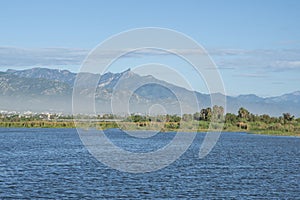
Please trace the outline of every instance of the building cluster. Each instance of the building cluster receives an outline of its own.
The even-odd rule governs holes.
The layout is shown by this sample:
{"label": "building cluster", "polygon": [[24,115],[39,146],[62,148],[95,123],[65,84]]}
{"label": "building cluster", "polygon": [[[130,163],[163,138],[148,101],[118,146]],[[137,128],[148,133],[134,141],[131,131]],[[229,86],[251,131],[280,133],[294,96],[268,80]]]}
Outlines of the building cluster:
{"label": "building cluster", "polygon": [[18,112],[20,111],[12,111],[0,110],[0,118],[26,118],[24,119],[33,118],[43,120],[56,120],[61,117],[63,117],[63,114],[61,113],[57,113],[43,112],[39,113],[30,111]]}

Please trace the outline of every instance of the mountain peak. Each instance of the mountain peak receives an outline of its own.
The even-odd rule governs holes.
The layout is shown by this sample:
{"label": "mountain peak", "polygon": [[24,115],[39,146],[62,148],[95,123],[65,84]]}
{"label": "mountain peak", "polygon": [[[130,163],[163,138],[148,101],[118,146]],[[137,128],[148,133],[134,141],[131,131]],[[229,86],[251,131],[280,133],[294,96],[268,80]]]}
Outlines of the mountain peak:
{"label": "mountain peak", "polygon": [[259,97],[257,95],[253,94],[242,94],[237,97]]}
{"label": "mountain peak", "polygon": [[131,68],[128,68],[128,69],[123,72],[127,72],[131,71]]}
{"label": "mountain peak", "polygon": [[290,94],[297,96],[300,96],[300,91],[296,91]]}
{"label": "mountain peak", "polygon": [[120,73],[122,74],[131,73],[131,71],[132,73],[131,68],[129,68],[124,71]]}
{"label": "mountain peak", "polygon": [[128,69],[124,71],[122,73],[121,72],[122,78],[127,78],[138,75],[136,74],[132,71],[131,72],[131,68],[128,68]]}
{"label": "mountain peak", "polygon": [[[32,69],[16,70],[10,69],[5,72],[0,73],[0,104],[3,108],[3,105],[19,107],[19,103],[12,104],[13,100],[6,101],[6,105],[3,99],[5,97],[25,95],[29,97],[36,97],[42,95],[54,97],[64,94],[70,95],[76,78],[78,74],[65,70],[42,68],[34,68]],[[141,76],[129,68],[124,71],[119,73],[114,73],[108,72],[102,75],[99,80],[99,75],[90,73],[84,77],[88,85],[91,79],[98,80],[98,98],[104,102],[108,102],[112,90],[119,91],[118,95],[125,94],[129,88],[133,88],[137,86],[140,88],[135,94],[138,101],[144,104],[154,101],[166,102],[171,106],[174,99],[165,88],[169,88],[181,95],[185,96],[193,92],[187,90],[157,79],[150,75],[146,76]],[[242,106],[247,108],[251,112],[256,114],[267,113],[274,116],[280,115],[284,112],[289,112],[294,115],[300,116],[299,107],[300,109],[300,91],[296,91],[290,93],[284,94],[280,96],[263,98],[253,94],[247,94],[234,97],[227,96],[228,106],[227,110],[230,112],[237,112],[238,108]],[[208,96],[197,92],[197,97],[203,106],[209,106],[210,101]],[[32,104],[30,100],[27,105],[23,107],[27,107]],[[212,95],[221,96],[224,94],[210,94]],[[146,84],[149,82],[158,84]]]}
{"label": "mountain peak", "polygon": [[17,70],[12,69],[8,69],[7,68],[6,73],[13,73],[17,71]]}

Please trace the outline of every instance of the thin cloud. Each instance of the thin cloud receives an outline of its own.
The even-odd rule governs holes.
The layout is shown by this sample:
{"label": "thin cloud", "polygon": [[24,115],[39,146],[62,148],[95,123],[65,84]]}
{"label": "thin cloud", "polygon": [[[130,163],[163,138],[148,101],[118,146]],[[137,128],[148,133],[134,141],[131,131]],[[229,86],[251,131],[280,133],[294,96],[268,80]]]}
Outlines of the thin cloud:
{"label": "thin cloud", "polygon": [[211,56],[236,56],[247,55],[250,51],[251,53],[251,51],[243,49],[209,49],[208,52]]}
{"label": "thin cloud", "polygon": [[210,67],[203,68],[206,70],[234,70],[237,68],[232,67],[218,66],[216,68]]}
{"label": "thin cloud", "polygon": [[11,67],[34,66],[48,66],[71,65],[79,65],[85,57],[87,55],[88,51],[84,49],[79,49],[57,48],[48,48],[30,49],[10,47],[0,47],[0,67]]}
{"label": "thin cloud", "polygon": [[[89,50],[85,49],[67,48],[31,48],[5,47],[0,47],[0,67],[11,67],[34,66],[50,66],[73,65],[80,65],[89,54]],[[94,54],[97,58],[94,59],[101,62],[101,59],[107,59],[111,58],[116,55],[122,55],[122,57],[128,57],[141,58],[147,56],[164,56],[178,54],[182,55],[201,54],[206,54],[205,52],[197,49],[174,49],[170,50],[170,52],[158,49],[146,48],[144,49],[115,49],[103,51],[102,50],[101,55]]]}
{"label": "thin cloud", "polygon": [[282,45],[299,45],[300,44],[300,40],[286,40],[284,41],[280,41],[279,44]]}
{"label": "thin cloud", "polygon": [[300,69],[300,60],[298,61],[278,61],[274,62],[272,66],[275,70],[279,71],[290,70],[296,70]]}
{"label": "thin cloud", "polygon": [[236,77],[240,77],[255,78],[264,78],[269,77],[267,75],[255,73],[239,73],[241,74],[237,74],[233,75]]}
{"label": "thin cloud", "polygon": [[[251,70],[260,70],[268,72],[272,71],[274,72],[292,70],[300,70],[300,62],[299,57],[300,53],[300,49],[284,49],[280,50],[264,49],[249,50],[243,49],[209,49],[207,52],[213,59],[220,70],[247,70],[252,73]],[[43,66],[47,67],[54,66],[62,66],[81,65],[90,51],[86,49],[66,48],[34,48],[30,49],[26,48],[8,47],[0,47],[0,67],[20,68],[26,66]],[[172,51],[183,56],[188,55],[206,55],[206,52],[198,49],[174,49],[169,52],[162,50],[150,48],[143,49],[134,50],[126,49],[122,50],[114,49],[105,51],[100,55],[96,55],[94,60],[96,65],[110,58],[115,55],[124,55],[121,57],[130,58],[141,58],[149,56],[165,56],[172,55]]]}
{"label": "thin cloud", "polygon": [[239,50],[241,51],[234,51],[228,50],[219,50],[225,52],[223,53],[219,52],[218,54],[212,54],[213,59],[219,67],[232,67],[238,70],[262,70],[268,72],[272,72],[292,70],[300,70],[300,62],[299,57],[300,53],[300,49],[286,49],[278,50],[266,49],[262,49],[247,51]]}
{"label": "thin cloud", "polygon": [[273,85],[284,85],[286,83],[279,81],[275,81],[277,82],[272,82]]}

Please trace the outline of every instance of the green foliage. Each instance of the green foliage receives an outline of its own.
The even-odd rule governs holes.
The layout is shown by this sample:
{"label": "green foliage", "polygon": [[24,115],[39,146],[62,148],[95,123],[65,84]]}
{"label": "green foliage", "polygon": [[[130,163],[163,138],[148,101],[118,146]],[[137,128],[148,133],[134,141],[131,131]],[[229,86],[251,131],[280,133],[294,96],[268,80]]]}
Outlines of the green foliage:
{"label": "green foliage", "polygon": [[197,121],[199,121],[201,118],[201,113],[199,112],[197,112],[193,114],[193,119]]}
{"label": "green foliage", "polygon": [[247,120],[249,119],[250,112],[246,109],[242,107],[238,110],[238,116],[240,119]]}
{"label": "green foliage", "polygon": [[201,110],[200,115],[201,115],[200,120],[209,121],[211,120],[212,114],[212,110],[209,106],[208,108],[204,109]]}
{"label": "green foliage", "polygon": [[[191,114],[183,114],[182,119],[184,121],[189,122],[187,121],[192,121],[194,118],[195,117]],[[199,113],[199,115],[200,115],[200,114]]]}
{"label": "green foliage", "polygon": [[[205,108],[200,111],[193,114],[183,114],[181,117],[177,115],[169,115],[147,116],[135,114],[127,117],[124,121],[119,122],[113,121],[116,119],[120,119],[122,118],[111,114],[107,114],[95,116],[81,115],[71,116],[59,116],[55,114],[38,114],[26,116],[21,116],[17,114],[9,114],[11,115],[0,114],[0,127],[15,127],[38,128],[74,128],[73,118],[78,119],[99,119],[89,124],[83,121],[76,122],[76,127],[89,128],[91,127],[100,129],[117,128],[131,130],[135,129],[142,130],[156,130],[167,131],[171,130],[190,131],[207,131],[210,127],[213,129],[219,129],[223,127],[223,130],[230,131],[247,131],[257,133],[271,134],[288,135],[300,135],[300,118],[297,119],[289,113],[283,113],[283,115],[278,117],[272,117],[266,114],[260,115],[254,115],[244,108],[239,108],[237,115],[228,112],[224,117],[224,109],[220,106],[213,106],[213,108]],[[226,122],[223,124],[223,119]]]}
{"label": "green foliage", "polygon": [[176,115],[168,115],[167,113],[166,118],[166,122],[180,122],[181,121],[181,117],[180,117]]}
{"label": "green foliage", "polygon": [[164,124],[164,128],[171,130],[178,129],[179,129],[180,125],[179,121],[178,123],[166,123]]}
{"label": "green foliage", "polygon": [[223,120],[224,120],[224,108],[221,106],[219,106],[215,105],[214,107],[213,105],[212,113],[212,117],[213,121],[217,121],[219,122]]}
{"label": "green foliage", "polygon": [[293,117],[290,113],[283,113],[283,118],[285,123],[288,122],[292,121],[294,119],[294,115]]}
{"label": "green foliage", "polygon": [[236,124],[238,120],[237,116],[231,113],[227,113],[225,116],[225,123],[232,124]]}

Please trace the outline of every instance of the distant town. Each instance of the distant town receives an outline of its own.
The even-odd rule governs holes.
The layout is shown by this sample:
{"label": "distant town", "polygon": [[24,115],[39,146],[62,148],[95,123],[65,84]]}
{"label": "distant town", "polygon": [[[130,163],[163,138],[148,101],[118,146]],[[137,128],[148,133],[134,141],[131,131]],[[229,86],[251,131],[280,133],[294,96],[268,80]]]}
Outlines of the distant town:
{"label": "distant town", "polygon": [[239,109],[237,114],[229,113],[224,113],[223,107],[214,105],[216,106],[201,109],[201,111],[193,114],[173,115],[168,114],[152,116],[146,114],[136,113],[125,116],[121,116],[107,113],[103,114],[86,114],[68,115],[61,113],[42,112],[40,113],[29,111],[21,112],[0,110],[0,127],[31,128],[74,128],[78,127],[83,128],[93,128],[105,130],[111,128],[118,128],[126,130],[148,130],[171,131],[179,130],[185,132],[205,132],[211,130],[221,130],[229,132],[245,132],[262,134],[283,135],[291,135],[300,136],[300,118],[296,118],[289,113],[283,113],[282,116],[277,117],[273,117],[266,114],[260,115],[253,114],[246,109],[242,107]]}

